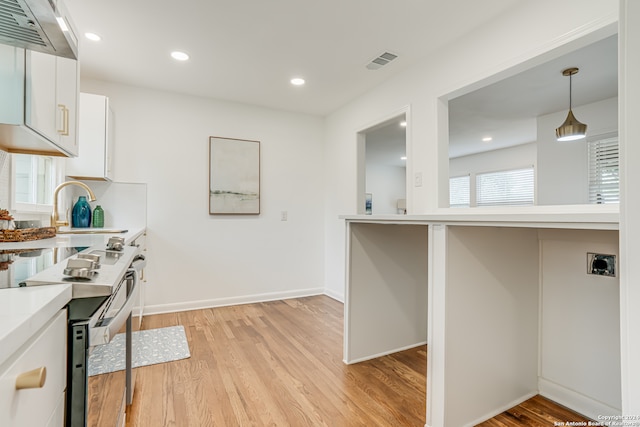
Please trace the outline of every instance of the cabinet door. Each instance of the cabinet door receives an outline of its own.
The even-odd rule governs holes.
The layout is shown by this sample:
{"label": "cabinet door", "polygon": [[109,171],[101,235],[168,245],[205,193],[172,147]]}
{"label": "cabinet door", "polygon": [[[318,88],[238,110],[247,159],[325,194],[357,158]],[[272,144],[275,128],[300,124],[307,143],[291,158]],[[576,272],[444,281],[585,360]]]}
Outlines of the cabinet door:
{"label": "cabinet door", "polygon": [[24,49],[6,45],[0,44],[0,79],[0,114],[0,123],[11,125],[19,125],[23,123],[24,119]]}
{"label": "cabinet door", "polygon": [[77,138],[78,114],[78,64],[76,60],[60,57],[56,57],[56,109],[58,125],[59,142],[59,146],[74,156],[78,155],[78,142]]}
{"label": "cabinet door", "polygon": [[26,51],[25,104],[25,124],[32,129],[71,155],[77,155],[78,149],[76,136],[77,132],[78,74],[77,61],[65,58],[58,57],[38,52]]}
{"label": "cabinet door", "polygon": [[79,113],[78,140],[82,145],[78,152],[78,157],[67,160],[67,176],[75,179],[112,180],[112,158],[113,144],[111,140],[113,133],[113,125],[112,114],[108,98],[102,95],[84,93],[80,93],[79,102]]}
{"label": "cabinet door", "polygon": [[[11,358],[10,366],[0,373],[0,426],[46,426],[48,421],[51,426],[58,426],[62,424],[60,401],[66,387],[67,339],[67,320],[66,309],[58,312],[44,328],[37,333],[17,352]],[[46,377],[41,387],[21,389],[16,389],[16,383],[21,374],[40,367],[46,367]]]}
{"label": "cabinet door", "polygon": [[58,128],[56,122],[58,115],[56,104],[56,57],[51,55],[38,52],[26,51],[25,108],[25,124],[32,129],[54,143],[58,142]]}

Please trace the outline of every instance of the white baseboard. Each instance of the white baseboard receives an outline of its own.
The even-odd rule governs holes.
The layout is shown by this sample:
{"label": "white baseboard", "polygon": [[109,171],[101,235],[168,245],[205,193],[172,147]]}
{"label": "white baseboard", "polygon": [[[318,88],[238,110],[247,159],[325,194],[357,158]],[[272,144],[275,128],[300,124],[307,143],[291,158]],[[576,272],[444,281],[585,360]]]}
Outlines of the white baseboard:
{"label": "white baseboard", "polygon": [[145,305],[144,310],[144,316],[148,315],[168,313],[186,311],[209,308],[262,302],[320,295],[324,294],[324,288],[312,288],[299,290],[250,295],[226,298],[211,299],[168,304],[150,305]]}
{"label": "white baseboard", "polygon": [[543,378],[539,378],[538,386],[540,395],[583,415],[597,421],[599,416],[612,415],[621,415],[621,408],[616,408],[572,390],[561,385]]}
{"label": "white baseboard", "polygon": [[516,406],[533,397],[539,393],[535,392],[532,392],[513,400],[499,408],[478,418],[472,422],[465,425],[465,427],[469,427],[474,426],[490,419]]}
{"label": "white baseboard", "polygon": [[344,303],[344,294],[340,294],[336,292],[326,289],[324,290],[324,294],[339,302]]}
{"label": "white baseboard", "polygon": [[346,364],[353,364],[373,359],[381,357],[420,346],[425,345],[427,341],[419,342],[402,347],[372,355],[369,355],[361,358],[350,360],[342,360]]}

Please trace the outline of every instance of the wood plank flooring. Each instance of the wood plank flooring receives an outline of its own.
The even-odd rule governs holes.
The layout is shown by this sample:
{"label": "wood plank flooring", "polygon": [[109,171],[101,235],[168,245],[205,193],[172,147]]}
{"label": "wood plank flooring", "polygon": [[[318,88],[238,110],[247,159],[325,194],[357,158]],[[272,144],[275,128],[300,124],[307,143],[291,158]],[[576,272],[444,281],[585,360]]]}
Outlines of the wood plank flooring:
{"label": "wood plank flooring", "polygon": [[548,426],[561,425],[556,423],[578,422],[581,421],[588,422],[590,419],[578,414],[547,399],[538,395],[509,410],[504,412],[489,420],[478,425],[481,427],[501,427],[524,426]]}
{"label": "wood plank flooring", "polygon": [[[191,352],[189,359],[138,368],[134,403],[127,411],[127,427],[189,426],[294,426],[420,426],[425,426],[426,345],[354,365],[345,365],[342,361],[343,304],[325,296],[311,297],[159,315],[144,317],[143,329],[184,325]],[[553,420],[568,421],[570,415],[556,413],[537,398],[530,403],[534,414],[538,409],[549,414],[536,419],[532,416],[508,415],[506,421],[497,417],[484,427],[527,425],[553,426]]]}

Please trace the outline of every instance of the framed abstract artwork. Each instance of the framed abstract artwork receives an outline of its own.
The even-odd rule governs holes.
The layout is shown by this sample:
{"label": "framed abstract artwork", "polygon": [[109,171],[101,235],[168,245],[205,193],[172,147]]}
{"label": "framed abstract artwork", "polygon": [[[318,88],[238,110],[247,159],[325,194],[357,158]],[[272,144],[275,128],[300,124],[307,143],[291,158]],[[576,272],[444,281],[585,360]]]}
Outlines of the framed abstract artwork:
{"label": "framed abstract artwork", "polygon": [[211,136],[209,140],[209,211],[210,215],[247,214],[260,214],[260,142],[258,141],[219,137]]}

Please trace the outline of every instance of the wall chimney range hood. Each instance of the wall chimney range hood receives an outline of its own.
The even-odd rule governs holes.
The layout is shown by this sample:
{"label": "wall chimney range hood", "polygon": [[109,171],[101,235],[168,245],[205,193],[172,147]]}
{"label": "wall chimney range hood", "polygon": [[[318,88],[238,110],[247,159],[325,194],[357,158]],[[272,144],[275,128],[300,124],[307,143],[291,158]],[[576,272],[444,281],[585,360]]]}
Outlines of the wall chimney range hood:
{"label": "wall chimney range hood", "polygon": [[78,43],[65,7],[61,0],[0,0],[0,43],[73,59],[78,59],[77,50]]}

